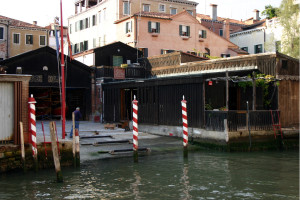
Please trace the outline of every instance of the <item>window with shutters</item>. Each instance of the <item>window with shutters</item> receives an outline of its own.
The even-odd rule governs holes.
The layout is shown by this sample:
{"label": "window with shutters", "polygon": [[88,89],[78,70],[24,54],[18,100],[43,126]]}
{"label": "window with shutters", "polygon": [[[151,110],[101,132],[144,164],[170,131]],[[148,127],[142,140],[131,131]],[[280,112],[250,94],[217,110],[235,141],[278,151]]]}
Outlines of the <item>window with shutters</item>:
{"label": "window with shutters", "polygon": [[257,44],[259,45],[254,45],[254,50],[255,52],[254,53],[256,54],[264,52],[263,51],[262,44]]}
{"label": "window with shutters", "polygon": [[148,32],[151,33],[160,33],[160,24],[161,23],[157,22],[148,21]]}
{"label": "window with shutters", "polygon": [[72,24],[70,24],[69,29],[69,33],[72,34]]}
{"label": "window with shutters", "polygon": [[80,20],[79,30],[83,30],[84,28],[84,21],[82,20]]}
{"label": "window with shutters", "polygon": [[206,30],[200,30],[199,33],[199,38],[207,38],[207,34]]}
{"label": "window with shutters", "polygon": [[190,35],[190,26],[180,25],[179,26],[179,34],[180,36],[184,36],[189,37]]}
{"label": "window with shutters", "polygon": [[132,31],[132,21],[128,22],[126,22],[125,27],[126,34],[127,33],[131,33]]}
{"label": "window with shutters", "polygon": [[27,35],[25,36],[26,38],[25,43],[28,45],[32,45],[33,43],[33,35]]}
{"label": "window with shutters", "polygon": [[13,36],[13,43],[16,44],[20,44],[20,33],[14,33]]}
{"label": "window with shutters", "polygon": [[93,15],[92,18],[92,26],[95,26],[97,21],[96,20],[96,15]]}
{"label": "window with shutters", "polygon": [[83,50],[85,50],[83,51],[88,50],[88,41],[84,41],[84,42]]}
{"label": "window with shutters", "polygon": [[45,46],[46,44],[46,36],[42,35],[41,35],[39,39],[40,43],[40,46]]}
{"label": "window with shutters", "polygon": [[222,36],[223,36],[223,29],[219,29],[219,35]]}
{"label": "window with shutters", "polygon": [[242,47],[241,50],[245,50],[244,51],[248,52],[248,47]]}

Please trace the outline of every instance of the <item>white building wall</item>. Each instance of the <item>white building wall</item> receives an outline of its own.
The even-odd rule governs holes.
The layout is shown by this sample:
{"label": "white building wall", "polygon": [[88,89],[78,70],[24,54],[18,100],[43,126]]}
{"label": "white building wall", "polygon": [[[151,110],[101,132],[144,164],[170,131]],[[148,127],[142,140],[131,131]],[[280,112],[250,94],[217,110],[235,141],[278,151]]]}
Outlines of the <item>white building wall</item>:
{"label": "white building wall", "polygon": [[273,19],[269,20],[266,21],[266,27],[262,27],[254,29],[248,30],[243,31],[231,34],[230,35],[230,41],[237,45],[241,48],[246,47],[248,47],[248,52],[249,54],[253,54],[255,53],[254,46],[258,44],[263,44],[263,52],[275,52],[276,50],[276,42],[281,41],[282,39],[283,27],[280,25],[278,17]]}
{"label": "white building wall", "polygon": [[95,65],[94,60],[94,53],[92,53],[90,54],[85,55],[78,57],[77,57],[74,59],[80,62],[83,63],[88,66],[93,66]]}
{"label": "white building wall", "polygon": [[255,52],[255,45],[263,44],[262,45],[264,49],[264,28],[259,28],[257,29],[253,29],[231,34],[230,37],[230,41],[237,45],[241,48],[246,47],[248,47],[248,53],[250,54],[254,54]]}
{"label": "white building wall", "polygon": [[[69,28],[71,27],[71,33],[69,32],[70,40],[73,46],[75,43],[80,44],[80,42],[88,41],[88,49],[92,49],[96,47],[102,46],[116,41],[116,26],[113,22],[117,20],[117,0],[106,0],[78,14],[73,16],[68,19]],[[79,22],[81,20],[85,19],[89,17],[90,23],[90,27],[82,30],[78,29],[75,33],[75,22]],[[92,15],[96,15],[96,24],[94,27],[92,24]],[[99,13],[101,13],[101,21],[99,18]],[[95,44],[93,44],[94,42],[95,40]]]}

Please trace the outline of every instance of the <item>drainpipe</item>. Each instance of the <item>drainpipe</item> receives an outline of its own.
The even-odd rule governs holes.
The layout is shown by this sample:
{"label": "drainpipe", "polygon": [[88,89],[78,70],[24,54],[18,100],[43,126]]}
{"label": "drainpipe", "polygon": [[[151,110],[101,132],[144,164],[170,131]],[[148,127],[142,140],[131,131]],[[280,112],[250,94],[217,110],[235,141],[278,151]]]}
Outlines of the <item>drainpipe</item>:
{"label": "drainpipe", "polygon": [[263,53],[265,53],[265,46],[266,38],[265,27],[264,30],[264,42]]}
{"label": "drainpipe", "polygon": [[9,19],[6,26],[7,26],[7,47],[6,58],[8,58],[9,54],[8,52],[9,50]]}

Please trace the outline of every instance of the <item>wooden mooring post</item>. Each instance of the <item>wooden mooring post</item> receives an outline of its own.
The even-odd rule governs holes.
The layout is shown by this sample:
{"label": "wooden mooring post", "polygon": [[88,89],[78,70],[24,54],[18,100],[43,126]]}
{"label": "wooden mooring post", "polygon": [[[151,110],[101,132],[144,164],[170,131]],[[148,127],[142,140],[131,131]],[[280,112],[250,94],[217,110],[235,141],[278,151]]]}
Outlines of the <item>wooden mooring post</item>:
{"label": "wooden mooring post", "polygon": [[134,94],[134,100],[132,101],[133,107],[133,150],[134,150],[133,152],[134,162],[138,162],[138,100],[137,102],[136,97]]}
{"label": "wooden mooring post", "polygon": [[183,95],[183,100],[181,101],[182,109],[182,113],[183,129],[183,152],[185,159],[188,155],[188,126],[187,109],[187,102],[184,97]]}
{"label": "wooden mooring post", "polygon": [[55,131],[55,122],[54,121],[50,122],[50,128],[51,140],[52,150],[54,162],[57,179],[57,182],[63,182],[63,178],[61,170],[59,157],[58,152],[56,136]]}
{"label": "wooden mooring post", "polygon": [[73,151],[73,163],[74,167],[79,167],[80,165],[80,152],[79,135],[79,131],[76,127],[75,129],[75,115],[73,111],[72,115],[73,135],[73,147],[72,145]]}
{"label": "wooden mooring post", "polygon": [[22,164],[24,172],[26,172],[26,169],[25,156],[24,140],[23,129],[23,124],[24,123],[20,122],[20,138],[21,146],[21,150]]}

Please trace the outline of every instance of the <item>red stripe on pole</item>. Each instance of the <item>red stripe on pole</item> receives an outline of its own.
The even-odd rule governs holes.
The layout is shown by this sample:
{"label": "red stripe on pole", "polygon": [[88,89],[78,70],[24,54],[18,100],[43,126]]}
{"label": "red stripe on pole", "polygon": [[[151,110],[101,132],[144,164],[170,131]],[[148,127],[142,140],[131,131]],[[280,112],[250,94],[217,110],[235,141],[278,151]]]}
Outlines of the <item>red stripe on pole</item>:
{"label": "red stripe on pole", "polygon": [[135,96],[134,95],[134,99],[132,103],[133,103],[133,147],[134,151],[137,151],[138,149],[138,101],[137,101]]}
{"label": "red stripe on pole", "polygon": [[184,97],[183,95],[183,100],[181,101],[182,109],[182,113],[183,129],[183,146],[186,147],[187,147],[188,143],[188,125],[187,110],[186,106],[187,102],[184,98]]}
{"label": "red stripe on pole", "polygon": [[33,157],[35,157],[37,156],[37,152],[36,137],[36,121],[35,108],[35,104],[36,102],[32,94],[31,97],[28,99],[29,107],[30,128],[31,136],[32,149]]}

